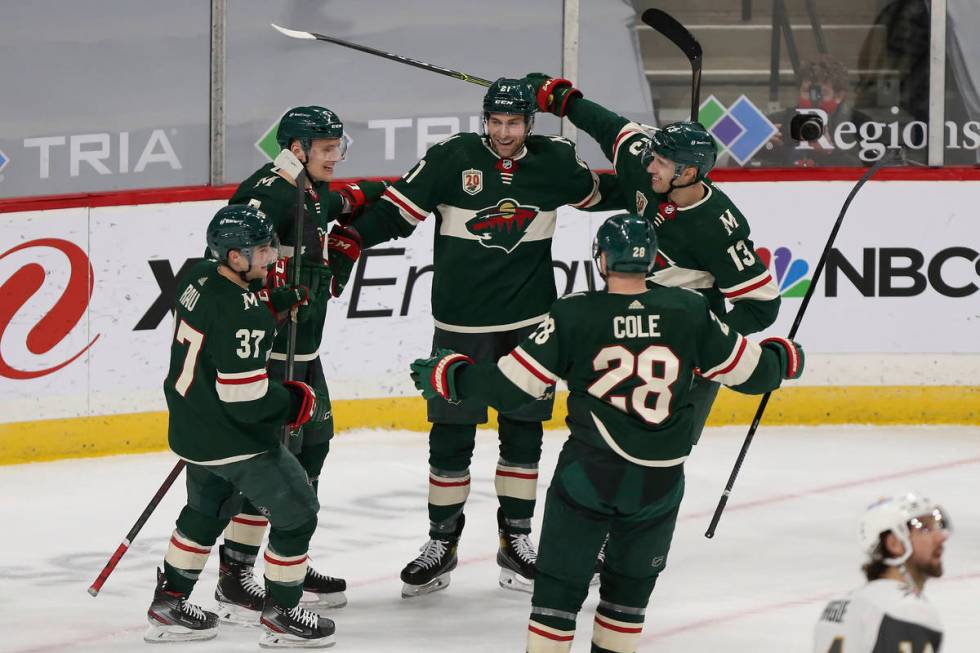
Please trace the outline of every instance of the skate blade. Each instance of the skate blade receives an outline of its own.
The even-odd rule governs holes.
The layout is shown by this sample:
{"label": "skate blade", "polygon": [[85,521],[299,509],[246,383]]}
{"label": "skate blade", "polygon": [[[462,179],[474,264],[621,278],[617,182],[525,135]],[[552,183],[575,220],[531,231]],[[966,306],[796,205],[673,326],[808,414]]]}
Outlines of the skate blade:
{"label": "skate blade", "polygon": [[183,626],[173,625],[167,625],[151,623],[144,635],[143,640],[148,643],[164,643],[181,642],[214,639],[218,633],[218,629],[214,628],[206,630],[195,630],[189,629]]}
{"label": "skate blade", "polygon": [[331,647],[336,643],[332,634],[322,638],[312,639],[300,638],[281,633],[276,633],[266,629],[260,637],[258,643],[261,648],[327,648]]}
{"label": "skate blade", "polygon": [[218,601],[216,611],[220,622],[228,624],[250,627],[260,625],[261,610],[251,610],[245,607],[235,604]]}
{"label": "skate blade", "polygon": [[344,592],[338,592],[323,594],[305,592],[300,603],[304,608],[316,611],[321,610],[339,609],[345,607],[348,602]]}
{"label": "skate blade", "polygon": [[416,597],[443,590],[449,586],[450,582],[450,573],[444,573],[428,583],[421,585],[412,585],[407,583],[403,584],[401,595],[403,599]]}
{"label": "skate blade", "polygon": [[534,579],[528,579],[509,569],[501,568],[500,573],[499,582],[500,588],[532,594],[534,589]]}

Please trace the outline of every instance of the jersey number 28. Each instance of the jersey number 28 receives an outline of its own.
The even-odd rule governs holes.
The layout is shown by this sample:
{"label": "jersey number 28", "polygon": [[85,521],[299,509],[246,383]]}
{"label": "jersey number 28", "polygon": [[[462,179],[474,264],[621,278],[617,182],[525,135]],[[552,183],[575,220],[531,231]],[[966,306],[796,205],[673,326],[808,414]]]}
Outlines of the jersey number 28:
{"label": "jersey number 28", "polygon": [[[649,424],[660,424],[670,416],[671,387],[679,375],[680,361],[669,348],[661,345],[650,345],[636,356],[622,344],[604,347],[593,359],[593,371],[608,370],[587,388],[590,394],[614,406],[624,412],[632,411]],[[611,394],[617,385],[635,376],[644,383],[632,389],[630,396]],[[653,406],[649,405],[650,395],[655,395]]]}

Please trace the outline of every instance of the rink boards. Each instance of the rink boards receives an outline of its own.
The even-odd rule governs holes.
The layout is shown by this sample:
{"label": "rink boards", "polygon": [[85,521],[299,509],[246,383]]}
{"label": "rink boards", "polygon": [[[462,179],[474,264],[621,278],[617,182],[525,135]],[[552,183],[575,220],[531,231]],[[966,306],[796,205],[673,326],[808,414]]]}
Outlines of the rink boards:
{"label": "rink boards", "polygon": [[[165,446],[166,415],[161,388],[173,325],[165,299],[173,294],[174,276],[187,261],[202,254],[204,225],[223,200],[13,212],[2,216],[0,268],[0,463],[161,449]],[[980,337],[980,223],[973,209],[980,181],[870,181],[852,205],[797,337],[806,346],[808,368],[802,379],[774,396],[766,415],[766,423],[980,423]],[[370,427],[426,430],[423,402],[416,397],[407,373],[409,361],[428,352],[432,329],[429,301],[433,222],[431,216],[410,239],[390,242],[367,252],[342,299],[332,301],[321,355],[330,385],[339,429]],[[765,333],[786,335],[851,181],[721,184],[751,221],[755,250],[767,250],[783,296],[779,321]],[[591,237],[605,215],[561,209],[553,248],[559,293],[601,286],[591,264]],[[749,423],[759,400],[723,391],[712,415],[713,425]],[[553,427],[560,427],[564,412],[559,400]]]}

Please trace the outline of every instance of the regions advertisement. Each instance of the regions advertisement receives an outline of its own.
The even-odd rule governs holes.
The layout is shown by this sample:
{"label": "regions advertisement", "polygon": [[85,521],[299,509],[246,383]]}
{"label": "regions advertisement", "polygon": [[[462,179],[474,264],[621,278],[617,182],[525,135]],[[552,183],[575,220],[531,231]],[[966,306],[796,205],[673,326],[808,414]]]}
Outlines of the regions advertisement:
{"label": "regions advertisement", "polygon": [[[171,308],[178,275],[204,250],[204,226],[222,201],[72,209],[3,215],[0,224],[0,423],[164,410],[162,387],[172,334]],[[980,182],[869,182],[852,204],[798,333],[817,376],[799,382],[851,386],[873,361],[878,385],[977,383],[968,373],[951,379],[946,367],[921,363],[938,357],[975,362],[980,351],[980,224],[972,207]],[[414,395],[407,363],[429,352],[432,330],[429,300],[434,220],[430,215],[412,236],[365,251],[342,298],[331,302],[321,353],[334,400]],[[783,294],[780,317],[768,333],[787,334],[851,182],[783,182],[779,183],[730,183],[722,185],[751,223],[754,254],[766,261]],[[592,237],[605,215],[561,209],[553,247],[558,294],[604,287],[591,260]],[[845,360],[839,377],[819,377],[820,361]],[[913,381],[901,371],[911,366],[920,368]]]}

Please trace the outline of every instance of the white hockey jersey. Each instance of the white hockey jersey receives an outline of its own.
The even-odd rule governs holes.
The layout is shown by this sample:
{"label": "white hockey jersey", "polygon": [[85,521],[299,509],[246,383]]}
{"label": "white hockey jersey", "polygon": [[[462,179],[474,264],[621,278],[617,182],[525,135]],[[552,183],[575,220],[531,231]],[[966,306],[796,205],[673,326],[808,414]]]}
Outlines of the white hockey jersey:
{"label": "white hockey jersey", "polygon": [[813,653],[939,653],[942,636],[942,630],[937,611],[922,595],[917,594],[901,581],[889,579],[880,579],[870,582],[843,597],[830,601],[824,609],[815,628]]}

